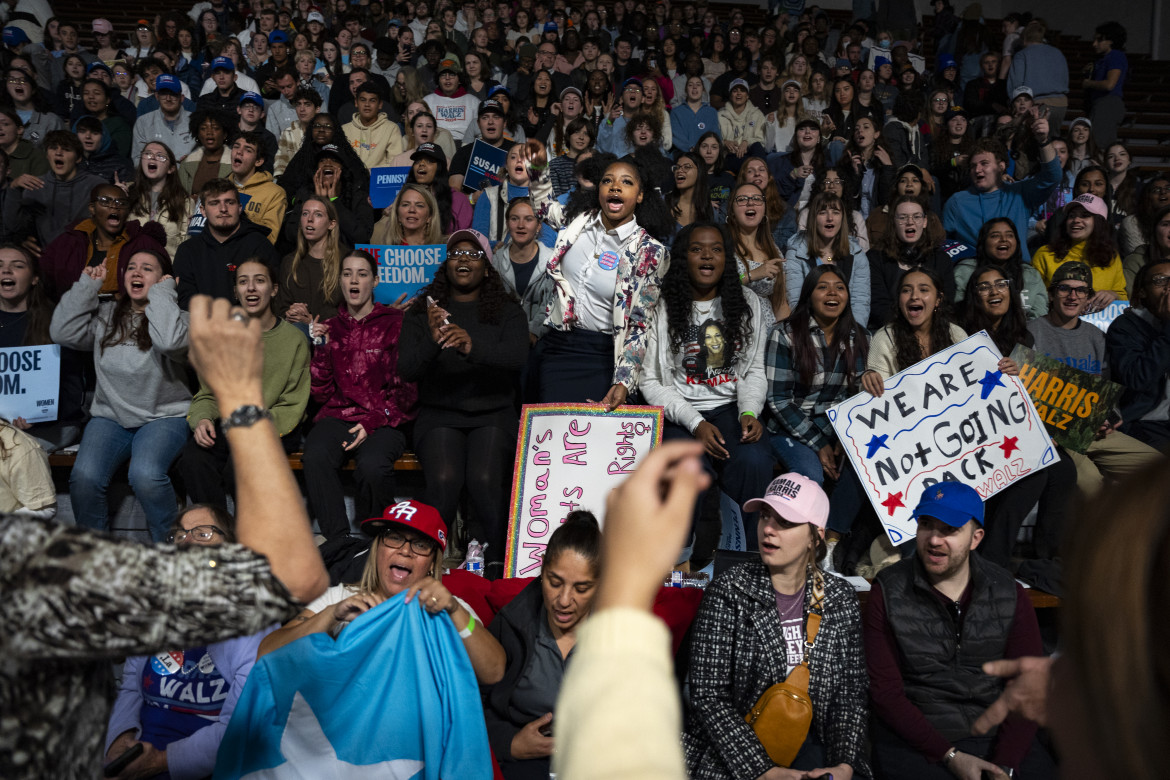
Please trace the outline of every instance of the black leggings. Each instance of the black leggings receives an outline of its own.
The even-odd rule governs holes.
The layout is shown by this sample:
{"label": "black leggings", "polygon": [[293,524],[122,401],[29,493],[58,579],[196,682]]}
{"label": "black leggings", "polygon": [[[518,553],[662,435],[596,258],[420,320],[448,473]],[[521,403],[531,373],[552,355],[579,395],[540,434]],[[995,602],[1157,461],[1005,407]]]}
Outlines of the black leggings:
{"label": "black leggings", "polygon": [[506,542],[508,485],[515,454],[516,433],[495,426],[469,428],[442,427],[430,429],[417,438],[415,447],[425,475],[427,503],[437,508],[450,530],[453,526],[462,490],[466,486],[470,504],[469,533],[478,540],[490,544],[485,553],[485,562],[503,562]]}

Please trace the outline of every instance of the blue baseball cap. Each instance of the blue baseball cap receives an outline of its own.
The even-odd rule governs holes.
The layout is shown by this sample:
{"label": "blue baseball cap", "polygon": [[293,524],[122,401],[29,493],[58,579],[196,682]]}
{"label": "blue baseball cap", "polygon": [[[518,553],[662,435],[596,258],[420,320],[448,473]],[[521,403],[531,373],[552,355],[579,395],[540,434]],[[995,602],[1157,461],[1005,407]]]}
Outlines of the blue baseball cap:
{"label": "blue baseball cap", "polygon": [[883,56],[877,56],[874,60],[874,68],[876,69],[882,66],[887,64],[892,65],[892,61],[888,58]]}
{"label": "blue baseball cap", "polygon": [[247,102],[251,102],[256,104],[262,108],[264,108],[266,104],[262,96],[258,93],[249,91],[242,94],[238,102],[239,106]]}
{"label": "blue baseball cap", "polygon": [[169,91],[175,94],[181,94],[181,84],[179,80],[176,76],[168,74],[161,74],[156,78],[155,85],[156,91]]}
{"label": "blue baseball cap", "polygon": [[938,55],[936,61],[936,70],[940,73],[948,68],[957,68],[957,63],[955,58],[950,54],[945,52]]}
{"label": "blue baseball cap", "polygon": [[511,97],[510,91],[504,85],[498,84],[497,85],[488,90],[487,97],[489,99],[496,95],[502,93]]}
{"label": "blue baseball cap", "polygon": [[104,70],[112,76],[112,70],[102,61],[98,60],[90,63],[86,69],[86,74],[89,75],[98,70]]}
{"label": "blue baseball cap", "polygon": [[268,36],[268,40],[270,44],[281,43],[288,43],[289,39],[288,34],[281,30],[273,30]]}
{"label": "blue baseball cap", "polygon": [[211,66],[211,71],[222,70],[233,72],[236,70],[234,62],[229,57],[223,56],[213,58]]}
{"label": "blue baseball cap", "polygon": [[546,22],[543,28],[543,32],[558,32],[559,28],[556,22],[550,21]]}
{"label": "blue baseball cap", "polygon": [[934,518],[952,527],[961,528],[971,520],[975,520],[981,527],[984,523],[984,508],[983,503],[977,491],[969,485],[955,481],[941,481],[924,489],[922,496],[912,515],[915,520],[925,517]]}
{"label": "blue baseball cap", "polygon": [[622,87],[622,91],[632,86],[637,87],[641,91],[643,87],[641,79],[632,77],[624,80]]}
{"label": "blue baseball cap", "polygon": [[25,43],[31,42],[26,32],[21,28],[17,26],[8,26],[3,29],[2,38],[4,44],[10,46],[16,46]]}

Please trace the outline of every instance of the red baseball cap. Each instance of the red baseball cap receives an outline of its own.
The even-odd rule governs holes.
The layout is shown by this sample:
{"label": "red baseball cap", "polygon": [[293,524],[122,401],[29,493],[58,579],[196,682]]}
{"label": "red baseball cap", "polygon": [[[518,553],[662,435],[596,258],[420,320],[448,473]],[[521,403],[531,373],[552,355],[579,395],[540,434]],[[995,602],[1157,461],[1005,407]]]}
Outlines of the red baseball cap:
{"label": "red baseball cap", "polygon": [[369,536],[376,537],[390,529],[391,526],[398,526],[412,529],[435,541],[444,553],[447,545],[447,527],[440,514],[434,507],[412,499],[407,499],[385,508],[381,516],[364,520],[361,524],[361,530]]}

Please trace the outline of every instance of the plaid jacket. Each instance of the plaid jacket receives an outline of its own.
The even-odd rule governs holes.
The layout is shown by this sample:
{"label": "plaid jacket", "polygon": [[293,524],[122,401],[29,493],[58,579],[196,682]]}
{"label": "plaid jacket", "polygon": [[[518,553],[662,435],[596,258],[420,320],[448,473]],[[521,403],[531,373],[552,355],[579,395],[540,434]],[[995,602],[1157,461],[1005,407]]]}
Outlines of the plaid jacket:
{"label": "plaid jacket", "polygon": [[[720,576],[706,589],[695,621],[690,666],[691,708],[683,741],[691,780],[757,777],[775,766],[744,717],[768,687],[786,679],[787,657],[773,589],[766,567],[758,560],[737,565]],[[850,583],[838,577],[826,574],[822,622],[811,653],[810,697],[814,706],[813,726],[826,751],[826,766],[848,763],[858,777],[871,775],[864,753],[867,719],[868,684],[864,656],[858,599]],[[807,617],[812,588],[811,579],[806,587],[805,612]]]}
{"label": "plaid jacket", "polygon": [[[855,357],[853,384],[846,384],[846,368],[843,351],[831,354],[823,330],[812,320],[810,326],[812,340],[819,354],[818,369],[811,385],[801,382],[794,358],[791,329],[788,323],[779,323],[770,333],[765,355],[769,392],[767,402],[770,413],[767,420],[767,426],[771,432],[790,436],[816,451],[836,439],[826,410],[857,393],[860,376],[865,371],[866,357],[862,350]],[[808,413],[802,408],[807,399],[813,402],[812,414]],[[832,369],[826,373],[825,366],[831,361]]]}
{"label": "plaid jacket", "polygon": [[[619,261],[613,311],[613,332],[615,336],[615,366],[612,384],[622,384],[631,392],[637,387],[649,339],[648,328],[660,295],[661,283],[669,265],[669,251],[640,226],[625,244]],[[559,235],[547,268],[548,274],[555,284],[556,293],[550,304],[545,324],[557,330],[571,331],[577,318],[575,311],[576,298],[569,281],[563,276],[561,267],[566,254],[594,216],[590,212],[579,216],[566,226],[562,206],[553,197],[549,179],[546,173],[530,185],[530,198],[538,218],[558,231]]]}

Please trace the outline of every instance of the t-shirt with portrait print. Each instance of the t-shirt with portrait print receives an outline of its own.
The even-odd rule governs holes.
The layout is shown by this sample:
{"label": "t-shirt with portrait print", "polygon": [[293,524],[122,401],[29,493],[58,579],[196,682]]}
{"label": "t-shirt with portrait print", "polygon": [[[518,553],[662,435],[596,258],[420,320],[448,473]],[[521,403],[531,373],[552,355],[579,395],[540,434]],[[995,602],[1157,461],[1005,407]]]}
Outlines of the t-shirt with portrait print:
{"label": "t-shirt with portrait print", "polygon": [[737,384],[739,380],[735,364],[735,346],[728,337],[720,300],[716,297],[713,301],[692,302],[691,319],[684,336],[681,348],[675,356],[680,371],[675,372],[675,387],[697,411],[709,411],[737,400]]}

